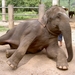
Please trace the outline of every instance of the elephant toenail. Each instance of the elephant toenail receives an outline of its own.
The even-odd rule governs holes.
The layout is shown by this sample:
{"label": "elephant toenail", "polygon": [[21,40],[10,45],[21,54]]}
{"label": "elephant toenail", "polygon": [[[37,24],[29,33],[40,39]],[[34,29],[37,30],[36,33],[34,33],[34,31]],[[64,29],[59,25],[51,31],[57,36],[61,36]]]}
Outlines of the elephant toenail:
{"label": "elephant toenail", "polygon": [[65,66],[63,66],[63,68],[64,70],[69,69]]}
{"label": "elephant toenail", "polygon": [[15,66],[11,64],[10,67],[14,70],[18,67],[15,67]]}
{"label": "elephant toenail", "polygon": [[62,66],[59,66],[60,69],[62,69]]}
{"label": "elephant toenail", "polygon": [[14,65],[11,64],[10,67],[14,68]]}

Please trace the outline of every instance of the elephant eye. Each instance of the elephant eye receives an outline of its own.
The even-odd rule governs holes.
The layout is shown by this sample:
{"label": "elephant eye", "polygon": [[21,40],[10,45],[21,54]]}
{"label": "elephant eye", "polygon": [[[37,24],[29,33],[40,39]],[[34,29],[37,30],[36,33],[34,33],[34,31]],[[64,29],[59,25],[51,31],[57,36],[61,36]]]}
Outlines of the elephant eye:
{"label": "elephant eye", "polygon": [[57,18],[60,18],[59,14],[58,16],[57,14]]}
{"label": "elephant eye", "polygon": [[59,13],[58,12],[57,18],[60,18],[61,14]]}
{"label": "elephant eye", "polygon": [[49,21],[52,21],[54,19],[51,17],[49,17]]}
{"label": "elephant eye", "polygon": [[50,17],[47,21],[47,24],[52,22],[51,18]]}

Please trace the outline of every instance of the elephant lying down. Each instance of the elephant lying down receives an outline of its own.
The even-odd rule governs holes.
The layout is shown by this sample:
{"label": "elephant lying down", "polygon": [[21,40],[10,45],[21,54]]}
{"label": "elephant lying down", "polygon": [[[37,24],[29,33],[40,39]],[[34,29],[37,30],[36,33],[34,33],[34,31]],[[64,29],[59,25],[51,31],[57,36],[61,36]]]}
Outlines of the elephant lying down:
{"label": "elephant lying down", "polygon": [[[69,23],[69,19],[65,12],[66,11],[62,8],[57,6],[53,6],[49,9],[48,9],[42,18],[43,19],[39,22],[38,20],[27,21],[23,23],[21,23],[17,26],[7,32],[7,33],[0,37],[0,45],[2,45],[9,44],[11,49],[8,52],[7,50],[7,54],[8,58],[10,54],[10,57],[7,62],[12,69],[16,69],[18,65],[18,64],[23,57],[27,52],[30,53],[35,53],[41,51],[44,47],[46,50],[47,56],[50,58],[56,59],[56,67],[63,70],[66,69],[64,70],[68,69],[68,62],[66,61],[71,61],[73,57],[72,47],[71,34],[71,29]],[[61,32],[64,38],[66,47],[68,54],[68,60],[65,54],[62,49],[58,46],[58,41],[57,37]]]}

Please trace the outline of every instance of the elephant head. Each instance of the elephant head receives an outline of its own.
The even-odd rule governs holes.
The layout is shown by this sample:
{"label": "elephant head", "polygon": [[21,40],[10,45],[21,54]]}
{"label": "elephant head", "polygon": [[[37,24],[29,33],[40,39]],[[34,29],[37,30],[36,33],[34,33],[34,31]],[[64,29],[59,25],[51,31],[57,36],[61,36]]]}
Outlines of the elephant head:
{"label": "elephant head", "polygon": [[64,9],[58,6],[54,6],[52,7],[48,10],[47,10],[42,19],[42,21],[45,25],[49,32],[56,36],[58,36],[61,32],[64,38],[65,43],[68,55],[68,62],[72,60],[73,56],[72,47],[72,42],[71,38],[72,40],[71,35],[71,28],[69,22],[69,18]]}

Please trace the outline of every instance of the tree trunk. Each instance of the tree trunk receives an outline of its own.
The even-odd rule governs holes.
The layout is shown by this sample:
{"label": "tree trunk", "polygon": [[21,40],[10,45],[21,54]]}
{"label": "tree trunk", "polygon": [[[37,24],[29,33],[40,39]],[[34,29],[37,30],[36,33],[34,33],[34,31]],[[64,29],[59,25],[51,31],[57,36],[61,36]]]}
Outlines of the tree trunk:
{"label": "tree trunk", "polygon": [[59,4],[59,0],[52,0],[52,5],[58,5]]}

